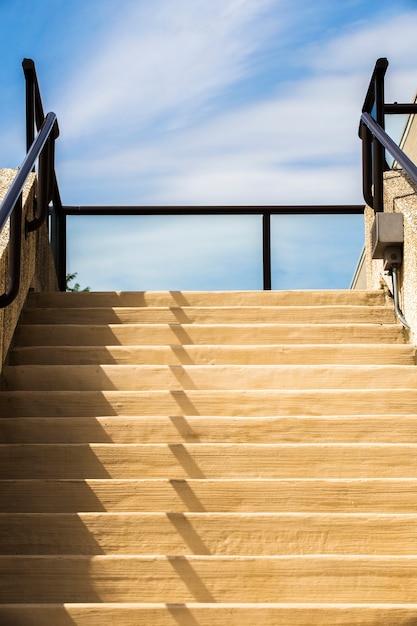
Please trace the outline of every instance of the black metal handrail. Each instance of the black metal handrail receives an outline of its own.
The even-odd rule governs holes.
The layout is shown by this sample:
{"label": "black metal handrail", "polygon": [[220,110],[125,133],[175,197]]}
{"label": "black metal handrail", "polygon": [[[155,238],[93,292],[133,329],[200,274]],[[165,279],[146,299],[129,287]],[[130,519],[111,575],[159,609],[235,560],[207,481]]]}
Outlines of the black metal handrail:
{"label": "black metal handrail", "polygon": [[400,104],[396,103],[385,103],[385,89],[384,85],[385,75],[389,64],[387,58],[380,58],[376,62],[363,105],[359,133],[362,140],[362,169],[363,195],[366,203],[377,212],[383,211],[384,202],[383,197],[384,192],[383,188],[384,172],[390,169],[385,158],[386,149],[394,158],[409,174],[414,181],[415,174],[414,165],[401,149],[389,136],[385,131],[385,114],[417,114],[417,103]]}
{"label": "black metal handrail", "polygon": [[[47,180],[47,188],[41,191],[47,202],[43,204],[44,212],[37,216],[28,230],[36,230],[43,222],[49,209],[50,215],[50,235],[52,251],[55,263],[58,282],[61,291],[66,289],[66,267],[59,264],[62,256],[55,247],[58,240],[65,240],[65,230],[61,232],[65,228],[62,210],[62,204],[54,166],[54,142],[51,142],[47,153],[39,164],[39,179],[41,175],[41,169],[46,169],[49,173]],[[26,90],[26,142],[28,151],[32,144],[36,131],[40,129],[45,117],[41,94],[34,61],[26,57],[22,63],[25,78]],[[56,138],[59,133],[57,124]]]}
{"label": "black metal handrail", "polygon": [[30,221],[26,218],[26,232],[34,231],[41,226],[47,214],[48,202],[48,192],[51,165],[50,161],[51,147],[57,135],[57,119],[55,113],[50,113],[46,116],[38,134],[34,140],[18,172],[6,194],[0,206],[0,231],[10,217],[10,229],[8,259],[8,283],[5,291],[0,297],[0,309],[11,303],[18,294],[20,282],[21,236],[22,214],[22,198],[24,186],[38,159],[39,161],[38,188],[35,217]]}
{"label": "black metal handrail", "polygon": [[387,150],[394,159],[404,170],[417,185],[417,167],[398,145],[374,119],[367,113],[362,113],[361,120],[369,130],[374,138]]}
{"label": "black metal handrail", "polygon": [[[364,205],[289,206],[137,206],[62,206],[54,165],[54,142],[59,133],[56,117],[52,112],[45,117],[34,61],[25,58],[22,64],[26,80],[26,133],[28,154],[11,188],[4,199],[0,213],[0,228],[10,216],[11,222],[11,240],[20,241],[20,217],[23,185],[38,158],[38,189],[36,198],[34,218],[26,223],[26,232],[37,229],[43,223],[49,209],[50,217],[50,238],[60,289],[64,290],[66,285],[66,215],[151,215],[155,216],[182,215],[262,215],[263,263],[263,289],[271,289],[271,215],[362,214]],[[365,201],[377,211],[383,210],[383,173],[388,167],[385,160],[386,149],[413,179],[417,182],[417,168],[384,130],[385,114],[408,114],[417,113],[417,104],[385,104],[384,79],[388,64],[387,59],[378,59],[375,66],[363,106],[360,127],[360,134],[363,145],[363,188]],[[18,281],[11,277],[7,291],[0,299],[0,307],[10,302],[18,287]],[[17,276],[20,263],[17,253],[18,247],[13,244],[9,266]]]}

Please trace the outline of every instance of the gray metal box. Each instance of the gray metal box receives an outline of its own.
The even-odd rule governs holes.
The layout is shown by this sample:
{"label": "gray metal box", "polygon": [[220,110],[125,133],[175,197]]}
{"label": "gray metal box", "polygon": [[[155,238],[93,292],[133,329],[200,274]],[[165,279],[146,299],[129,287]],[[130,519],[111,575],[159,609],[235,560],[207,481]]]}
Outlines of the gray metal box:
{"label": "gray metal box", "polygon": [[402,246],[404,242],[403,213],[376,213],[371,232],[372,254],[372,259],[382,259],[384,256],[384,251],[387,246]]}

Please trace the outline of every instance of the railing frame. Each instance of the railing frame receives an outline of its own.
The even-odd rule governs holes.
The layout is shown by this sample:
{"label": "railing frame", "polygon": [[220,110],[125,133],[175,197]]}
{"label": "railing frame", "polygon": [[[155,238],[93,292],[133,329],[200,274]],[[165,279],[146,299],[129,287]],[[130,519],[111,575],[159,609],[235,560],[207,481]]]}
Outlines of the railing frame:
{"label": "railing frame", "polygon": [[[64,216],[79,216],[129,215],[166,216],[204,216],[211,215],[215,216],[228,215],[240,216],[245,215],[262,215],[262,236],[263,290],[272,290],[271,236],[271,215],[314,215],[323,214],[327,215],[348,214],[363,214],[365,205],[285,205],[263,206],[250,205],[240,206],[225,206],[62,206],[62,212]],[[66,243],[62,240],[58,246],[58,250]],[[61,258],[59,263],[64,265],[65,259]]]}
{"label": "railing frame", "polygon": [[47,214],[49,182],[52,174],[50,157],[53,152],[53,144],[57,135],[57,121],[55,113],[50,112],[45,118],[38,134],[34,140],[18,172],[6,194],[1,204],[0,211],[0,231],[10,217],[10,231],[8,249],[8,280],[6,289],[0,297],[0,308],[7,306],[15,299],[18,293],[20,284],[20,268],[22,235],[21,228],[22,222],[23,188],[38,159],[40,163],[38,178],[38,195],[36,199],[35,217],[29,221],[26,217],[26,236],[41,226]]}
{"label": "railing frame", "polygon": [[389,136],[385,131],[385,114],[417,114],[417,103],[406,104],[392,103],[385,103],[385,75],[389,64],[387,58],[380,58],[376,62],[363,105],[359,131],[359,135],[362,140],[362,170],[363,194],[366,204],[378,212],[382,212],[384,208],[384,172],[390,169],[386,162],[385,151],[387,150],[412,178],[417,183],[415,176],[417,170],[414,165],[401,149]]}
{"label": "railing frame", "polygon": [[[41,179],[41,170],[46,170],[48,174],[43,186],[39,191],[42,199],[41,212],[37,214],[28,230],[36,230],[45,220],[49,211],[50,219],[50,233],[51,245],[59,287],[63,291],[66,287],[66,265],[61,263],[62,256],[57,249],[59,241],[64,247],[64,251],[66,255],[66,243],[62,244],[62,240],[66,240],[65,219],[62,209],[62,203],[55,171],[55,153],[54,142],[51,142],[46,153],[39,164],[38,178]],[[26,137],[27,151],[32,144],[35,134],[40,128],[45,118],[44,110],[34,60],[25,58],[22,63],[25,78],[26,90]],[[56,124],[55,140],[59,136],[58,124]]]}
{"label": "railing frame", "polygon": [[[22,190],[30,172],[35,170],[35,164],[38,159],[38,186],[34,219],[26,222],[26,233],[36,230],[45,220],[49,211],[49,228],[51,245],[60,289],[66,290],[66,215],[249,215],[262,215],[263,267],[263,288],[271,289],[271,215],[342,214],[362,214],[364,209],[363,205],[293,206],[167,206],[63,206],[60,195],[54,167],[54,144],[59,132],[55,114],[51,113],[45,116],[34,61],[25,58],[22,64],[26,81],[26,133],[27,155],[1,206],[0,215],[0,228],[11,217],[11,239],[9,251],[9,281],[7,290],[0,298],[0,307],[10,303],[17,293],[19,287]],[[363,194],[366,203],[377,211],[383,211],[383,173],[388,168],[385,158],[385,149],[389,152],[417,184],[417,168],[385,132],[385,114],[408,114],[417,113],[417,104],[385,104],[384,79],[388,64],[387,59],[382,58],[377,60],[363,106],[359,133],[362,139],[363,167]]]}

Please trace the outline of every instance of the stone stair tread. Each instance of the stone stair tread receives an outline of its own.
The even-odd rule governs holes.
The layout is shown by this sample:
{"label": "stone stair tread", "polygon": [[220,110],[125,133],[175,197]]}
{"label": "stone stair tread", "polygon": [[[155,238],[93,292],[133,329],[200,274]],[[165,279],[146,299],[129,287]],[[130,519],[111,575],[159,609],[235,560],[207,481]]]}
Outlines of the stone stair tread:
{"label": "stone stair tread", "polygon": [[19,365],[40,364],[57,365],[130,364],[134,365],[147,364],[173,365],[182,364],[198,365],[209,364],[225,365],[234,363],[263,364],[330,364],[407,365],[415,365],[415,347],[408,344],[307,344],[301,345],[291,344],[241,346],[191,345],[151,346],[147,345],[125,346],[46,346],[14,347],[10,352],[8,361],[9,365]]}
{"label": "stone stair tread", "polygon": [[210,415],[216,416],[235,415],[258,417],[266,416],[317,415],[376,415],[382,412],[386,415],[405,415],[414,414],[417,404],[417,388],[363,389],[241,390],[222,390],[118,391],[6,391],[1,393],[0,418],[14,416],[19,417],[52,416],[75,417],[80,416],[93,417],[119,415],[124,416],[180,415],[187,416]]}
{"label": "stone stair tread", "polygon": [[271,306],[300,305],[314,305],[319,306],[329,304],[383,305],[387,303],[386,296],[382,290],[293,290],[264,291],[255,290],[251,291],[158,291],[136,292],[78,292],[74,293],[58,292],[33,292],[28,295],[28,308],[43,306],[44,307],[69,307],[91,306],[92,302],[97,306],[200,306],[232,305],[237,306],[253,305],[257,306],[266,304]]}
{"label": "stone stair tread", "polygon": [[201,479],[242,478],[320,478],[324,476],[331,478],[417,478],[417,444],[365,443],[348,444],[344,443],[315,443],[255,444],[251,443],[227,444],[52,444],[0,444],[0,474],[3,479],[53,478],[74,479],[84,478],[95,479],[114,479],[167,478],[174,480],[190,478]]}
{"label": "stone stair tread", "polygon": [[120,416],[94,417],[5,417],[0,419],[0,443],[7,443],[155,443],[254,443],[360,443],[417,443],[417,415],[388,415],[376,414],[371,416],[364,415],[352,416],[337,415],[333,416],[266,416],[258,417],[236,416],[163,416],[159,415],[126,417]]}
{"label": "stone stair tread", "polygon": [[15,345],[77,345],[81,346],[100,345],[135,345],[139,344],[158,345],[188,345],[192,344],[209,345],[251,345],[266,344],[357,343],[405,344],[404,329],[398,324],[367,324],[363,323],[325,324],[321,323],[311,324],[284,323],[266,324],[145,324],[123,324],[81,325],[67,323],[51,325],[46,324],[17,326],[15,337]]}
{"label": "stone stair tread", "polygon": [[359,389],[365,387],[373,389],[417,388],[417,368],[413,365],[266,365],[247,365],[239,364],[217,365],[39,365],[34,364],[25,366],[6,366],[3,371],[3,389],[46,391],[93,391],[97,390],[106,391],[191,390],[228,390],[244,388],[248,390],[283,389]]}
{"label": "stone stair tread", "polygon": [[322,626],[327,623],[336,626],[374,626],[378,624],[392,624],[396,626],[411,626],[411,621],[417,617],[417,604],[413,603],[402,604],[398,603],[309,603],[305,602],[289,603],[199,603],[195,602],[185,603],[97,603],[33,604],[0,604],[0,617],[2,626],[14,626],[28,624],[29,618],[31,626],[44,626],[48,624],[55,626],[101,626],[112,623],[125,626],[170,626],[203,624],[209,626],[252,626],[259,624],[263,626]]}
{"label": "stone stair tread", "polygon": [[330,305],[326,306],[239,306],[229,307],[225,306],[197,307],[116,307],[52,308],[31,308],[24,311],[21,318],[21,324],[56,324],[67,323],[69,319],[72,324],[135,324],[178,323],[182,324],[258,323],[260,318],[265,323],[304,323],[324,322],[337,323],[345,322],[356,323],[379,323],[396,324],[396,318],[392,308],[385,306],[365,306]]}
{"label": "stone stair tread", "polygon": [[170,554],[185,555],[196,554],[235,555],[346,554],[362,554],[397,555],[417,554],[416,514],[276,513],[115,513],[34,513],[0,514],[0,554]]}
{"label": "stone stair tread", "polygon": [[329,479],[325,478],[259,479],[240,479],[111,479],[42,479],[0,480],[0,510],[4,512],[32,512],[67,513],[95,511],[131,512],[192,512],[314,512],[377,513],[414,513],[417,509],[417,478],[369,478]]}
{"label": "stone stair tread", "polygon": [[96,556],[36,555],[14,556],[6,555],[0,556],[0,576],[3,581],[0,591],[0,602],[87,602],[91,601],[118,602],[128,601],[157,602],[162,594],[166,603],[201,602],[297,602],[361,602],[414,603],[417,583],[417,555],[397,556],[317,555],[313,554],[284,556],[215,556],[211,555],[165,556],[100,555]]}

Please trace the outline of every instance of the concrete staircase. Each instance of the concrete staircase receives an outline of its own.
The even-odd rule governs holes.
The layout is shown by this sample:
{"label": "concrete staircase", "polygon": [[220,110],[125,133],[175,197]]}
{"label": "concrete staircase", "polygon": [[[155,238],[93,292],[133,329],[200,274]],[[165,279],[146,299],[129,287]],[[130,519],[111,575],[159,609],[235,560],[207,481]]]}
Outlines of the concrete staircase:
{"label": "concrete staircase", "polygon": [[417,623],[417,374],[414,353],[382,292],[292,292],[31,294],[17,331],[8,366],[4,369],[0,399],[0,624],[4,626],[136,626],[409,625]]}

